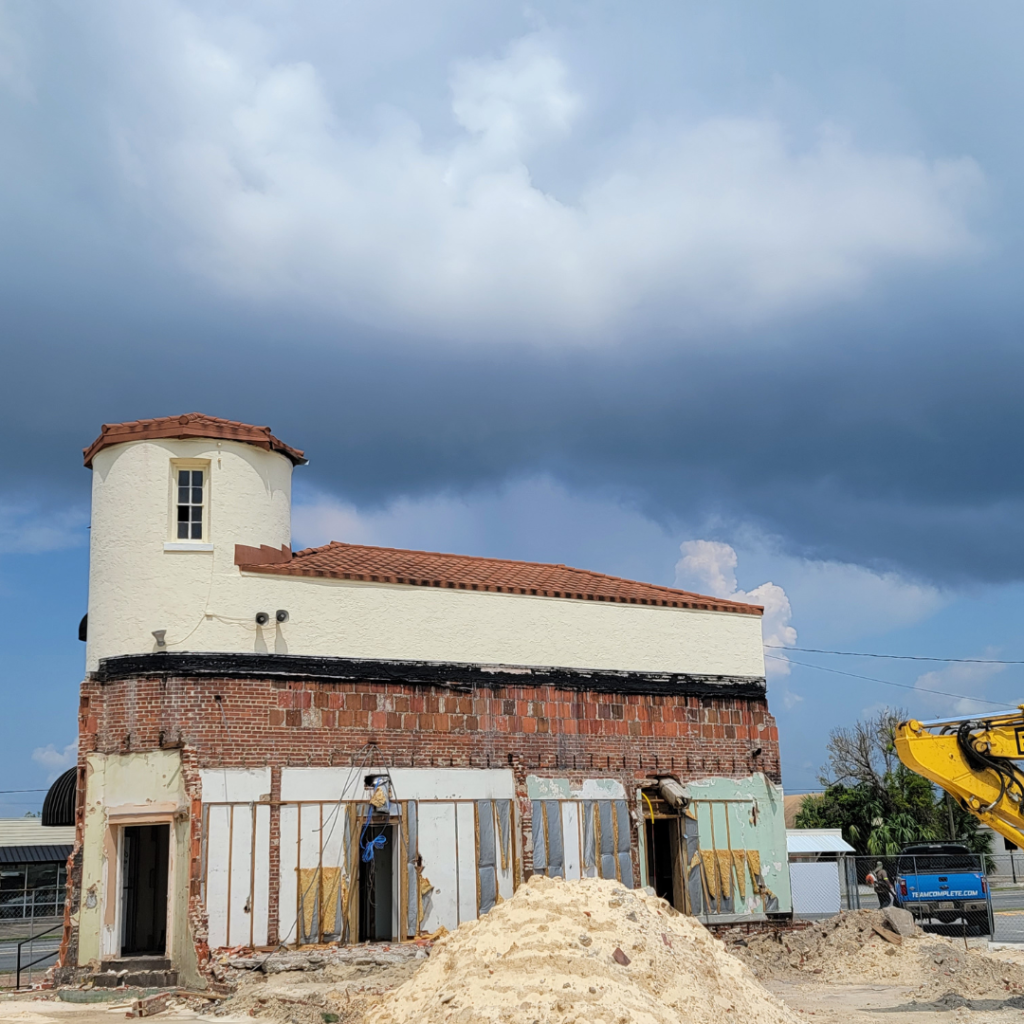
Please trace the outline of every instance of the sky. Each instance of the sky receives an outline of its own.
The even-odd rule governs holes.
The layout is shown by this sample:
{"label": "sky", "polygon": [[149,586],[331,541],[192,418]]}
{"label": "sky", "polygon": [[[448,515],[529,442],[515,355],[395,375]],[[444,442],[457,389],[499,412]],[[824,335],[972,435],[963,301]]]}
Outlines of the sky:
{"label": "sky", "polygon": [[[342,540],[557,562],[764,604],[770,708],[779,720],[786,790],[815,789],[829,731],[888,704],[922,717],[989,712],[1024,699],[1024,660],[1024,480],[1021,469],[1024,296],[1024,137],[1017,128],[1024,91],[1024,8],[1009,2],[718,3],[315,0],[0,1],[0,613],[0,816],[37,810],[46,784],[72,762],[84,651],[76,631],[87,600],[89,474],[80,457],[103,423],[196,411],[269,426],[312,459],[295,474],[294,545]],[[797,648],[954,659],[960,663],[844,657]]]}

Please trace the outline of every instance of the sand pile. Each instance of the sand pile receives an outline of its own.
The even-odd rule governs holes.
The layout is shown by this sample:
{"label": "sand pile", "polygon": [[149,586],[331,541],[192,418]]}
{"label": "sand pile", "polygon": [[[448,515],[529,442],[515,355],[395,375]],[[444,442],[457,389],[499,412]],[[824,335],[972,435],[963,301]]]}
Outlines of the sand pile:
{"label": "sand pile", "polygon": [[696,920],[680,915],[664,901],[608,880],[590,879],[567,882],[536,875],[509,900],[435,944],[430,958],[407,983],[390,993],[367,1018],[373,1024],[523,1024],[568,1022],[622,1024],[717,1024],[730,1020],[768,1024],[792,1024],[797,1018],[771,994]]}
{"label": "sand pile", "polygon": [[844,984],[859,984],[877,982],[912,987],[928,997],[955,991],[966,997],[1024,992],[1024,967],[992,957],[979,948],[965,949],[962,941],[919,931],[896,946],[877,934],[874,927],[885,927],[882,912],[866,910],[844,913],[800,930],[726,937],[726,948],[744,961],[758,978],[791,977],[798,973],[807,980]]}

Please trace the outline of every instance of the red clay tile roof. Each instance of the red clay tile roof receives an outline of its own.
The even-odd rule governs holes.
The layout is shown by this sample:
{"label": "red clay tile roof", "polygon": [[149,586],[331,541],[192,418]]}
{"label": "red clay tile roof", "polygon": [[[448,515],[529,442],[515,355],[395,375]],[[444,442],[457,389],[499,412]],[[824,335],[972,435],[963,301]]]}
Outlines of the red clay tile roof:
{"label": "red clay tile roof", "polygon": [[241,566],[243,572],[342,579],[359,581],[522,594],[548,597],[697,609],[762,616],[761,606],[708,597],[681,590],[619,578],[563,565],[526,562],[331,542],[326,546],[299,551],[289,561]]}
{"label": "red clay tile roof", "polygon": [[295,464],[305,464],[304,453],[283,443],[272,434],[269,427],[252,425],[197,413],[103,425],[100,436],[83,452],[85,467],[91,468],[93,458],[102,448],[130,441],[169,438],[205,438],[231,440],[252,444],[268,450],[281,452]]}

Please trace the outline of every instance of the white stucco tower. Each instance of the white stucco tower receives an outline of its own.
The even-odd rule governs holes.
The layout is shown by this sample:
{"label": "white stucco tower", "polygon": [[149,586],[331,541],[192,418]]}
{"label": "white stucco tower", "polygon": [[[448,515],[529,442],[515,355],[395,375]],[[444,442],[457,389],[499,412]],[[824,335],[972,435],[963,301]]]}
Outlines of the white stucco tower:
{"label": "white stucco tower", "polygon": [[235,545],[263,546],[290,554],[291,473],[295,465],[305,463],[302,452],[281,443],[270,430],[195,413],[107,426],[85,453],[85,465],[93,471],[86,671],[96,670],[100,658],[165,650],[218,650],[217,632],[254,631],[251,614],[225,599],[239,575]]}

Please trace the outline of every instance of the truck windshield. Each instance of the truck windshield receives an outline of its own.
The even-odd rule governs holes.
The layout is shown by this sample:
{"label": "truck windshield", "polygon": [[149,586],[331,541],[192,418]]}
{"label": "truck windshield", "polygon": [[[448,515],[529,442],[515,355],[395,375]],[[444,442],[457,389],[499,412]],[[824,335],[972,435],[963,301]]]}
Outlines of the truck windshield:
{"label": "truck windshield", "polygon": [[982,870],[979,855],[966,852],[948,852],[944,853],[904,854],[899,857],[897,870],[900,875],[978,872]]}

